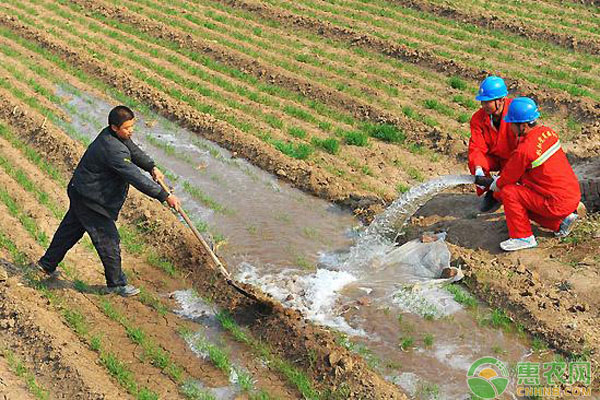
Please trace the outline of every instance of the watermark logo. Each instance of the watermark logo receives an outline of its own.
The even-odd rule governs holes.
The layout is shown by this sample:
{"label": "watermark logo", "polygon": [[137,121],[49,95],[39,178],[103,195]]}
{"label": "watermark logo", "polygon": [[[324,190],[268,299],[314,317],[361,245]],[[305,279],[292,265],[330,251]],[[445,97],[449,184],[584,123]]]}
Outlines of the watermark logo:
{"label": "watermark logo", "polygon": [[472,393],[483,399],[493,399],[501,395],[507,388],[509,381],[509,375],[508,370],[504,363],[497,359],[492,357],[484,357],[475,361],[470,367],[467,374],[467,383]]}
{"label": "watermark logo", "polygon": [[516,395],[521,396],[552,397],[563,398],[567,396],[582,397],[591,397],[592,393],[591,384],[592,380],[591,363],[588,361],[574,361],[569,363],[562,361],[553,361],[551,362],[538,363],[532,362],[521,362],[517,363],[517,380]]}

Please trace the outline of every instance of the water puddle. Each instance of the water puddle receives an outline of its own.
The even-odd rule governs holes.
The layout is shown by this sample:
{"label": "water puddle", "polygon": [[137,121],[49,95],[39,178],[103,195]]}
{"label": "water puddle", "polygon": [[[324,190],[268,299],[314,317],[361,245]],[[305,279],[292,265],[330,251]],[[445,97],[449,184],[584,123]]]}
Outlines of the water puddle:
{"label": "water puddle", "polygon": [[183,318],[195,322],[195,331],[183,333],[183,337],[191,351],[203,360],[210,362],[211,357],[216,358],[220,356],[221,369],[225,365],[229,366],[228,378],[230,385],[214,388],[205,387],[201,382],[185,382],[194,388],[188,388],[199,392],[208,393],[218,399],[237,399],[242,389],[241,376],[253,384],[253,379],[243,366],[243,361],[237,354],[244,354],[236,342],[229,341],[216,318],[215,309],[204,300],[192,289],[175,291],[170,295],[180,307],[173,312]]}
{"label": "water puddle", "polygon": [[[137,125],[133,140],[178,179],[171,182],[193,220],[210,232],[214,239],[226,239],[226,244],[218,248],[218,252],[240,280],[256,284],[286,305],[298,309],[310,319],[339,331],[340,343],[362,355],[385,376],[416,398],[467,399],[466,373],[471,363],[481,357],[491,355],[513,365],[518,361],[535,361],[526,341],[517,334],[482,326],[477,315],[464,309],[442,285],[448,281],[437,279],[450,258],[443,236],[431,236],[424,244],[419,240],[398,246],[396,234],[421,205],[446,188],[474,182],[471,176],[460,175],[438,178],[407,192],[366,228],[361,228],[351,214],[334,205],[305,194],[245,161],[156,115],[137,115]],[[57,94],[66,100],[66,111],[72,115],[71,130],[92,140],[105,125],[108,113],[113,105],[66,87],[58,87]],[[207,337],[220,334],[211,330],[212,311],[193,301],[194,293],[179,292],[173,295],[181,303],[180,316],[204,322]]]}

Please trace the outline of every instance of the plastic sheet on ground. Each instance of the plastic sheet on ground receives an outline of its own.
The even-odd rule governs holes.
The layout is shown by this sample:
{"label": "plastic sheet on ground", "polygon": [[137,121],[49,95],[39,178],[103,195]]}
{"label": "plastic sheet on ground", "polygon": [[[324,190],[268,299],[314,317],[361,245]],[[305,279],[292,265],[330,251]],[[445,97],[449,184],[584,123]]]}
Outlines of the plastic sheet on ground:
{"label": "plastic sheet on ground", "polygon": [[460,307],[453,299],[452,295],[441,288],[445,284],[461,280],[464,276],[462,270],[450,266],[450,252],[445,241],[446,233],[426,234],[421,238],[413,240],[393,249],[373,263],[370,280],[381,288],[391,285],[395,288],[391,293],[391,301],[405,311],[436,318],[456,312]]}

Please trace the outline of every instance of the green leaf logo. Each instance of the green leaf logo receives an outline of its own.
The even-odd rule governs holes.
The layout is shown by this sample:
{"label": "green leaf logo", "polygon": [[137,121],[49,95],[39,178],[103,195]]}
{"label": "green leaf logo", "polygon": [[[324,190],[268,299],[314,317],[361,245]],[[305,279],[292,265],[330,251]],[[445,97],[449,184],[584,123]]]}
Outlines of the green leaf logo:
{"label": "green leaf logo", "polygon": [[468,370],[467,377],[467,383],[472,393],[484,399],[493,399],[501,395],[507,388],[509,381],[509,375],[506,366],[498,359],[491,357],[484,357],[475,361]]}

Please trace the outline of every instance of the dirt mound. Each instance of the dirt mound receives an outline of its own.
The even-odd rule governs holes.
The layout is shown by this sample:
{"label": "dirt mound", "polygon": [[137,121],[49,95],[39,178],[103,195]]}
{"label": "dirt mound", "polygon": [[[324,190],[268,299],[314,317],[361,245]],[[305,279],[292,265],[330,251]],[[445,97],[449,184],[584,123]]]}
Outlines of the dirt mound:
{"label": "dirt mound", "polygon": [[[436,197],[419,210],[413,226],[418,232],[447,230],[453,256],[465,271],[466,283],[473,292],[493,306],[503,308],[513,320],[525,326],[528,331],[543,337],[554,347],[566,353],[587,355],[596,366],[600,363],[600,339],[598,307],[600,303],[597,293],[598,269],[576,269],[562,257],[573,250],[572,246],[561,242],[550,234],[534,227],[534,232],[540,243],[538,248],[522,252],[506,253],[500,251],[498,243],[508,236],[505,220],[503,214],[472,215],[477,206],[478,199],[470,194],[447,193]],[[594,247],[597,239],[588,238],[589,244]]]}
{"label": "dirt mound", "polygon": [[[82,346],[78,338],[65,326],[56,320],[56,316],[47,308],[47,302],[32,290],[21,285],[17,276],[0,285],[0,342],[29,365],[33,365],[36,378],[44,387],[52,392],[54,398],[83,399],[126,399],[131,397],[115,386],[109,378],[95,362],[95,354]],[[0,267],[11,271],[15,270],[14,266],[0,259]]]}

